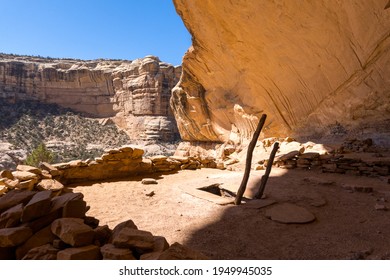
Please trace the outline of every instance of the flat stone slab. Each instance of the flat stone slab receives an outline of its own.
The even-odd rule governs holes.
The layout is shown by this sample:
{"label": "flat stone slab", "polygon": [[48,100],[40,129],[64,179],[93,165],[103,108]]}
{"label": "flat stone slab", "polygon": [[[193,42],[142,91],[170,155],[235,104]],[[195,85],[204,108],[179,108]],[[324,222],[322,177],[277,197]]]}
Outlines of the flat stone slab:
{"label": "flat stone slab", "polygon": [[306,209],[302,207],[293,204],[287,203],[282,203],[284,204],[279,204],[267,210],[265,214],[266,217],[274,221],[287,224],[294,223],[301,224],[313,222],[317,218],[313,214]]}
{"label": "flat stone slab", "polygon": [[246,202],[247,203],[241,204],[242,207],[254,209],[260,209],[271,205],[276,203],[276,201],[271,199],[255,199],[251,200]]}

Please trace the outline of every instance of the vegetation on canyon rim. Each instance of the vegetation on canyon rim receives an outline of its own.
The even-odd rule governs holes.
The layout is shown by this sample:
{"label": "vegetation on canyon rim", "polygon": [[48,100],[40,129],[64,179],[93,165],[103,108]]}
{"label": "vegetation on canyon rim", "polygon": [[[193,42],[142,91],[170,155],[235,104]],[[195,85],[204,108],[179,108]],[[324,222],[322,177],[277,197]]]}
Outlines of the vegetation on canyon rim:
{"label": "vegetation on canyon rim", "polygon": [[0,141],[12,143],[16,148],[27,150],[31,157],[34,149],[42,150],[40,147],[44,142],[51,152],[53,162],[67,161],[78,158],[85,159],[101,155],[105,148],[121,146],[129,142],[130,140],[126,133],[120,130],[113,124],[103,126],[97,120],[85,117],[82,115],[54,104],[45,104],[34,101],[19,101],[15,103],[6,102],[4,99],[0,104],[2,115],[0,122]]}

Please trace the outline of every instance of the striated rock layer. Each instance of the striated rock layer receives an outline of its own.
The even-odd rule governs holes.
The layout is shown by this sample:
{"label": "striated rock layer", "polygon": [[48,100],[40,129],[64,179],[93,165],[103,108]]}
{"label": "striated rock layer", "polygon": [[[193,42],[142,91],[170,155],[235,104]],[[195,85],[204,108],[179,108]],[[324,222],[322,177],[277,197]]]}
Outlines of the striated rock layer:
{"label": "striated rock layer", "polygon": [[112,118],[119,126],[127,131],[131,138],[141,140],[154,140],[171,141],[178,137],[176,125],[169,103],[171,90],[178,81],[181,71],[181,67],[176,67],[160,61],[157,57],[150,56],[132,61],[114,61],[106,60],[86,61],[65,59],[61,60],[5,55],[0,55],[0,97],[10,100],[37,100],[48,103],[53,103],[101,118]]}
{"label": "striated rock layer", "polygon": [[238,143],[250,137],[262,113],[266,113],[268,117],[264,130],[264,136],[282,136],[289,135],[300,136],[337,134],[337,127],[343,134],[364,133],[374,136],[389,133],[390,107],[390,9],[384,9],[388,0],[350,1],[325,0],[311,1],[292,1],[288,0],[270,1],[251,0],[219,1],[208,0],[196,1],[174,0],[176,9],[192,35],[193,45],[183,58],[183,72],[179,84],[174,88],[171,103],[183,141],[231,141]]}

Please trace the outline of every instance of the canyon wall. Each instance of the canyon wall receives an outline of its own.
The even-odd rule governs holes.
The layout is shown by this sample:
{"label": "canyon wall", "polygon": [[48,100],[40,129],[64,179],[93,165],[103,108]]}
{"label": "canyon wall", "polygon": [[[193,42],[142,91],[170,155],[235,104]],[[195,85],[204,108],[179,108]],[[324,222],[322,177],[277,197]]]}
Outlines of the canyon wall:
{"label": "canyon wall", "polygon": [[101,118],[110,118],[126,131],[132,139],[143,140],[151,140],[172,141],[178,138],[176,123],[169,105],[171,90],[178,81],[181,73],[181,67],[176,67],[160,61],[157,57],[150,56],[132,61],[112,60],[103,60],[87,61],[64,59],[60,60],[21,56],[0,55],[0,97],[11,101],[24,100],[37,100],[47,103],[53,103],[85,113],[90,116]]}
{"label": "canyon wall", "polygon": [[222,1],[206,0],[198,1],[174,0],[175,7],[192,36],[193,44],[183,59],[183,73],[180,81],[173,91],[171,103],[183,141],[208,141],[240,143],[250,138],[262,113],[268,116],[262,137],[290,135],[296,137],[317,136],[322,137],[332,134],[341,134],[345,136],[365,134],[384,141],[389,141],[390,101],[390,9],[384,9],[388,0],[346,1],[331,0],[303,1],[280,0],[276,1],[250,0]]}

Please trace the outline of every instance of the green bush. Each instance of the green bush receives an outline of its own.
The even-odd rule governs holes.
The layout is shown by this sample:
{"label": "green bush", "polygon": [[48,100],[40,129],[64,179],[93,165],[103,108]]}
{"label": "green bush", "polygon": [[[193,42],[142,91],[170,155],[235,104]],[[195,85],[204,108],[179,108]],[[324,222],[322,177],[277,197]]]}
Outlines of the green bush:
{"label": "green bush", "polygon": [[41,143],[32,151],[30,155],[28,155],[26,161],[25,159],[25,164],[32,166],[38,167],[41,161],[42,162],[46,162],[50,163],[52,162],[54,158],[54,154],[50,151],[47,148],[44,143]]}

